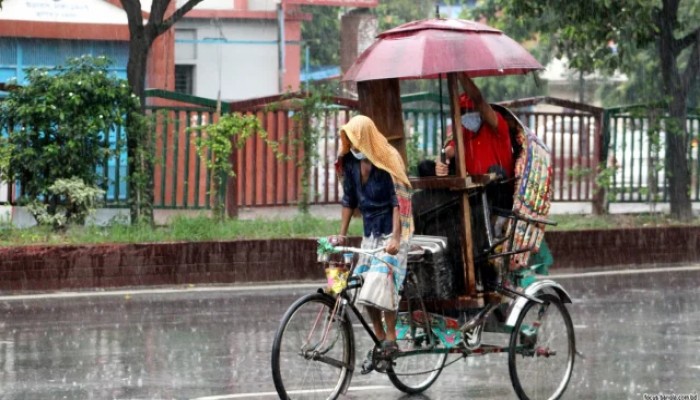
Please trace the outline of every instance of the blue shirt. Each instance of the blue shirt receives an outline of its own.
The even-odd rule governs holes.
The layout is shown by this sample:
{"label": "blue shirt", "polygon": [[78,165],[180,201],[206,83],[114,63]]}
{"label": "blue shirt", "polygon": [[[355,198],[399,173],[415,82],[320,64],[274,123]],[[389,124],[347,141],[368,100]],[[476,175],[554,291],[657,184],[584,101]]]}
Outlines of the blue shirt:
{"label": "blue shirt", "polygon": [[391,234],[393,230],[393,210],[398,204],[392,177],[389,173],[372,165],[369,176],[364,186],[361,182],[361,173],[360,162],[349,152],[343,159],[343,197],[341,202],[342,206],[354,209],[358,207],[363,217],[364,236],[369,237]]}

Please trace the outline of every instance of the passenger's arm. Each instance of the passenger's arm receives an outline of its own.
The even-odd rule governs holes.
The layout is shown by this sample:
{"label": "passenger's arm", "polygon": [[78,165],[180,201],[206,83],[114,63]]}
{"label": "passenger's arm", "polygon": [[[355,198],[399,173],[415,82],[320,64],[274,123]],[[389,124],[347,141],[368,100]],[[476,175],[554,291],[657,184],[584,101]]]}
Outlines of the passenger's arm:
{"label": "passenger's arm", "polygon": [[492,129],[496,130],[498,127],[498,121],[496,113],[489,104],[483,97],[479,89],[467,75],[465,72],[459,75],[460,81],[465,91],[471,100],[473,101],[476,108],[479,112],[483,121],[487,123]]}

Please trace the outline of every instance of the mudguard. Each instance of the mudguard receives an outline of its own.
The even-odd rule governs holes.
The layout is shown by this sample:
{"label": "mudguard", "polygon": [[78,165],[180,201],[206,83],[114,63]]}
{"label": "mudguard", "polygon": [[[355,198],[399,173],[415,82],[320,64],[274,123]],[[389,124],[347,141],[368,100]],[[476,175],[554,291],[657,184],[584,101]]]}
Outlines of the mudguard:
{"label": "mudguard", "polygon": [[[547,279],[534,282],[525,289],[524,294],[535,297],[539,294],[543,293],[557,296],[563,303],[572,303],[571,297],[569,295],[557,282]],[[517,320],[525,305],[529,300],[524,297],[519,297],[514,301],[512,302],[508,309],[505,325],[508,327],[512,328],[516,325]]]}

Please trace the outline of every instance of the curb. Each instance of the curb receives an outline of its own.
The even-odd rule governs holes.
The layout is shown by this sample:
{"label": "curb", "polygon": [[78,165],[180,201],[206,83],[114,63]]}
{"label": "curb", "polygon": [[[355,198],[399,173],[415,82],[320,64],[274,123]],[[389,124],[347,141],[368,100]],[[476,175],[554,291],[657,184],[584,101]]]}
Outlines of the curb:
{"label": "curb", "polygon": [[[316,243],[314,239],[281,239],[277,240],[242,240],[236,241],[167,243],[5,247],[0,249],[0,291],[34,291],[200,284],[262,284],[276,282],[319,281],[324,275],[318,268],[315,258]],[[700,226],[682,227],[573,231],[552,231],[547,233],[547,241],[555,261],[552,272],[562,269],[607,269],[622,265],[669,264],[700,261]]]}

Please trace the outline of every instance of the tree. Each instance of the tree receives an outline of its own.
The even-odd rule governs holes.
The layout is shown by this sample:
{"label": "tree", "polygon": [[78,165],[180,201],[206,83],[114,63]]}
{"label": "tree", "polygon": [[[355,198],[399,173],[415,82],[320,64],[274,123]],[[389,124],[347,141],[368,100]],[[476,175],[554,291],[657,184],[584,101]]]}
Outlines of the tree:
{"label": "tree", "polygon": [[[181,6],[175,9],[171,6],[172,0],[153,0],[147,21],[145,24],[140,0],[120,0],[121,4],[127,15],[130,36],[129,49],[129,58],[127,64],[127,78],[133,92],[141,100],[141,115],[145,114],[145,82],[148,56],[153,42],[161,35],[167,31],[188,12],[203,0],[188,0]],[[136,115],[132,115],[127,122],[127,148],[130,174],[129,185],[131,216],[132,224],[142,220],[153,221],[153,164],[151,152],[151,138],[143,119]]]}
{"label": "tree", "polygon": [[377,16],[379,24],[379,31],[381,32],[390,29],[407,22],[435,17],[434,0],[393,0],[391,1],[380,1],[376,8],[373,9],[373,13]]}
{"label": "tree", "polygon": [[340,56],[339,52],[340,46],[340,20],[338,14],[338,8],[326,6],[304,6],[301,11],[311,14],[311,20],[302,23],[302,39],[304,43],[309,49],[309,65],[316,66],[339,65]]}
{"label": "tree", "polygon": [[611,71],[618,68],[624,72],[632,70],[637,52],[651,45],[655,46],[655,57],[660,61],[661,89],[657,99],[667,107],[669,117],[666,122],[666,145],[665,156],[672,217],[683,220],[691,218],[692,214],[689,192],[690,184],[690,172],[687,157],[689,138],[685,123],[687,112],[689,89],[695,86],[700,68],[700,3],[693,1],[669,0],[594,0],[583,2],[563,0],[544,0],[535,2],[527,0],[484,0],[483,16],[507,21],[508,26],[520,26],[529,30],[531,39],[542,33],[549,36],[556,56],[568,58],[570,66],[583,72],[591,72],[597,69]]}
{"label": "tree", "polygon": [[275,154],[279,156],[277,144],[268,140],[267,132],[262,127],[256,115],[250,114],[231,113],[223,116],[216,122],[206,126],[187,128],[191,131],[199,131],[204,133],[195,143],[199,156],[203,159],[209,169],[212,182],[211,194],[214,198],[213,205],[213,216],[221,222],[225,216],[225,202],[221,195],[220,189],[224,187],[228,177],[235,177],[235,170],[229,159],[233,151],[243,148],[248,138],[255,134],[262,138],[272,149]]}
{"label": "tree", "polygon": [[48,213],[53,215],[58,207],[65,205],[66,199],[62,192],[50,191],[50,187],[62,179],[76,179],[90,186],[98,185],[107,186],[107,182],[102,181],[103,175],[97,173],[96,167],[105,164],[106,159],[116,150],[110,146],[108,133],[115,130],[124,123],[124,116],[138,110],[139,104],[126,82],[110,72],[111,62],[104,57],[82,57],[68,60],[67,66],[31,69],[27,71],[27,84],[12,91],[0,107],[0,124],[11,128],[6,142],[0,141],[4,149],[0,153],[0,166],[4,165],[9,181],[20,181],[22,190],[22,202],[40,200],[46,205]]}
{"label": "tree", "polygon": [[[309,45],[310,55],[310,64],[314,66],[325,65],[335,65],[339,64],[340,40],[340,21],[337,7],[321,6],[305,6],[301,10],[312,15],[312,19],[302,23],[302,37],[304,42]],[[434,16],[434,0],[394,0],[390,1],[382,1],[371,11],[378,19],[380,32],[397,26],[406,22],[428,18]]]}

